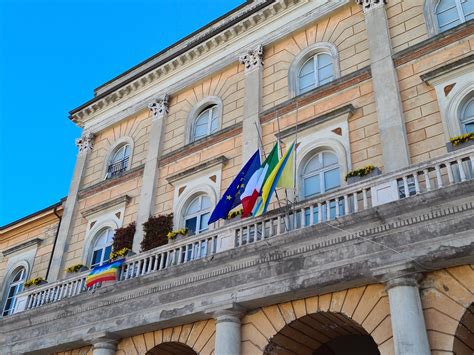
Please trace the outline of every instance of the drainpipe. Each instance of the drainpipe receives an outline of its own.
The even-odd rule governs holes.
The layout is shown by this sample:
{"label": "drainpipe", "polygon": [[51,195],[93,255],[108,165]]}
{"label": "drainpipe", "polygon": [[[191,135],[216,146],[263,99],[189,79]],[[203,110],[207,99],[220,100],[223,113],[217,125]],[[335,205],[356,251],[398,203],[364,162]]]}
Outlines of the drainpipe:
{"label": "drainpipe", "polygon": [[58,205],[54,208],[53,213],[55,214],[59,221],[55,235],[52,251],[51,252],[47,270],[45,279],[48,280],[48,278],[52,261],[52,257],[53,257],[56,245],[60,227],[62,219],[62,218],[57,212],[58,207],[62,205],[61,203],[60,205]]}

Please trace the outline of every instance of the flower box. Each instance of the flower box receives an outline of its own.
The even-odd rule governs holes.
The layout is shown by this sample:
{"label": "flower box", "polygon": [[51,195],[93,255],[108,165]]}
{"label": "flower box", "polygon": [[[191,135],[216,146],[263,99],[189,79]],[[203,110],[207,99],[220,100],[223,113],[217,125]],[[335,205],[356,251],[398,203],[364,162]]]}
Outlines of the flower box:
{"label": "flower box", "polygon": [[89,270],[89,269],[87,266],[80,264],[76,265],[74,265],[70,267],[69,267],[65,270],[68,274],[72,274],[79,273]]}
{"label": "flower box", "polygon": [[31,288],[40,286],[48,283],[47,281],[41,278],[34,278],[36,279],[29,280],[25,282],[24,287],[27,288]]}
{"label": "flower box", "polygon": [[374,177],[382,174],[382,171],[377,167],[373,167],[370,172],[365,173],[361,172],[363,170],[367,168],[364,168],[356,171],[357,173],[361,175],[349,176],[349,174],[353,173],[354,172],[349,173],[346,179],[347,183],[350,184],[354,184],[372,177]]}
{"label": "flower box", "polygon": [[472,139],[467,141],[458,143],[459,144],[454,144],[451,142],[449,142],[446,144],[448,152],[451,152],[468,147],[474,145],[474,140]]}

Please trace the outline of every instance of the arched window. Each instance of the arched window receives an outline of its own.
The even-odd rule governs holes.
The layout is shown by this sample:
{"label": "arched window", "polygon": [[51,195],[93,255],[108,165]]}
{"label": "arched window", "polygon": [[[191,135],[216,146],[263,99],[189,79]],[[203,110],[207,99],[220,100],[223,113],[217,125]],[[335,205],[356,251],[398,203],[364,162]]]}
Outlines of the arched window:
{"label": "arched window", "polygon": [[91,262],[90,261],[91,267],[100,265],[109,260],[112,248],[114,232],[111,228],[106,228],[99,231],[95,239],[92,255]]}
{"label": "arched window", "polygon": [[465,103],[461,108],[460,117],[461,129],[463,133],[474,133],[474,93],[472,93],[470,98]]}
{"label": "arched window", "polygon": [[330,82],[334,79],[334,68],[332,56],[328,53],[320,52],[310,58],[302,65],[298,75],[298,93],[301,94],[320,86]]}
{"label": "arched window", "polygon": [[112,153],[108,162],[106,178],[108,179],[113,177],[120,176],[123,172],[127,170],[129,166],[129,162],[130,158],[131,148],[130,144],[123,144],[116,148]]}
{"label": "arched window", "polygon": [[192,141],[198,140],[215,132],[218,130],[218,122],[219,114],[217,105],[211,105],[206,108],[199,114],[194,122],[193,126],[192,137]]}
{"label": "arched window", "polygon": [[15,307],[15,303],[17,294],[21,292],[23,288],[26,277],[26,270],[23,266],[15,271],[12,275],[11,280],[6,291],[6,298],[5,303],[2,314],[4,316],[9,315],[13,313]]}
{"label": "arched window", "polygon": [[321,194],[340,186],[340,166],[336,155],[330,151],[322,151],[313,155],[305,164],[302,170],[301,179],[301,190],[303,198],[309,198],[319,194]]}
{"label": "arched window", "polygon": [[189,229],[188,234],[191,235],[197,234],[207,230],[208,228],[208,221],[210,216],[211,210],[211,203],[210,199],[207,195],[201,194],[193,199],[188,205],[185,210],[184,217],[184,226]]}
{"label": "arched window", "polygon": [[474,0],[441,0],[437,2],[435,9],[438,24],[438,28],[440,32],[454,27],[469,20],[474,18]]}

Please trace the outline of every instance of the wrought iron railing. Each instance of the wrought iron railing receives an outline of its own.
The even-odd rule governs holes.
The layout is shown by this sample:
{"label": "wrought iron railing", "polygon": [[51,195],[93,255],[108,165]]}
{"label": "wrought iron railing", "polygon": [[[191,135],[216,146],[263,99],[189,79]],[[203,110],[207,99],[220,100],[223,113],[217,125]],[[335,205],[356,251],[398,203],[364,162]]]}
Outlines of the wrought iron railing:
{"label": "wrought iron railing", "polygon": [[128,167],[129,161],[129,157],[127,157],[123,159],[114,163],[109,164],[108,168],[107,169],[107,173],[106,178],[108,179],[122,175],[127,169]]}

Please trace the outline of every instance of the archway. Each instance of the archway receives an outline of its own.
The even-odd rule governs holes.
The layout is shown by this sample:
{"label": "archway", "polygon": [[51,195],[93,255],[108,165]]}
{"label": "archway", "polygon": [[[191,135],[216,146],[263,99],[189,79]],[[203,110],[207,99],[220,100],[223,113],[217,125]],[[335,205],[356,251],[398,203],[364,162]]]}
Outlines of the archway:
{"label": "archway", "polygon": [[473,337],[474,329],[474,303],[471,303],[470,307],[467,308],[456,330],[454,342],[453,346],[453,350],[454,354],[459,355],[472,355],[474,352],[474,335]]}
{"label": "archway", "polygon": [[283,327],[270,341],[264,352],[265,355],[345,355],[353,354],[374,355],[380,355],[377,345],[373,339],[362,326],[342,313],[334,312],[317,312],[319,313],[309,314],[297,319]]}
{"label": "archway", "polygon": [[158,345],[146,352],[146,355],[197,355],[197,353],[190,347],[184,344],[177,342],[166,342]]}

